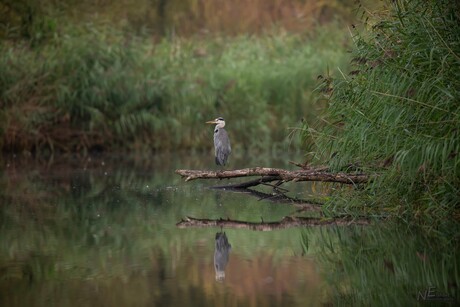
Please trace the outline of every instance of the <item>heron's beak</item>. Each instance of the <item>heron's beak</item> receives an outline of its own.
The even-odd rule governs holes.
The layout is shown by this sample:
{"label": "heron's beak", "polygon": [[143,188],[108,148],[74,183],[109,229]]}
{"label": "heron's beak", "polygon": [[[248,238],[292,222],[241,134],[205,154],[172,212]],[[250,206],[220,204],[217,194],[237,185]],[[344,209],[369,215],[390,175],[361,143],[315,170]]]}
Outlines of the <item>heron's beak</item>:
{"label": "heron's beak", "polygon": [[218,123],[214,120],[210,121],[207,121],[206,124],[214,124]]}

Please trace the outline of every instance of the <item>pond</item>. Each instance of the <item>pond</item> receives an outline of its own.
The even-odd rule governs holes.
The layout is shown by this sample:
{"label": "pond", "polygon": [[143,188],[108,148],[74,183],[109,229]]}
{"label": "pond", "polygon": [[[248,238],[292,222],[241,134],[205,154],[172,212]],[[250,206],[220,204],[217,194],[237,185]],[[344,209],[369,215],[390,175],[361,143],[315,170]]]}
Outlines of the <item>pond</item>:
{"label": "pond", "polygon": [[[212,157],[200,155],[163,155],[148,157],[126,156],[70,157],[40,161],[36,159],[3,158],[0,181],[0,306],[279,306],[312,306],[341,303],[359,305],[378,304],[414,305],[428,300],[441,304],[450,303],[458,298],[459,274],[458,244],[444,237],[436,240],[420,231],[394,223],[384,222],[363,226],[336,226],[259,231],[229,228],[180,228],[175,225],[185,217],[216,219],[220,218],[253,222],[279,221],[286,216],[318,216],[318,212],[299,212],[298,208],[289,204],[281,204],[252,195],[208,188],[230,182],[198,181],[185,182],[173,171],[179,168],[212,169]],[[281,156],[279,160],[254,155],[236,157],[232,167],[265,166],[296,168],[286,162],[291,158]],[[285,186],[293,198],[311,199],[327,190],[316,184],[293,183]],[[265,187],[263,192],[270,193],[271,187]]]}

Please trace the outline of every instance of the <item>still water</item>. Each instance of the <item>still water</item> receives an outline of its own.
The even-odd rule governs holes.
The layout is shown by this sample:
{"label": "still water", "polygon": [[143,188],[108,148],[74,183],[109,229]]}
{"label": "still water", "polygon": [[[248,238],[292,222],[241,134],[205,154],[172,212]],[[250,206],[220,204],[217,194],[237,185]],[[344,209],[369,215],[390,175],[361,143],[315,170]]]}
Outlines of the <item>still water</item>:
{"label": "still water", "polygon": [[[2,161],[0,185],[0,306],[314,306],[326,304],[378,304],[415,305],[423,302],[420,297],[428,287],[435,287],[436,294],[450,304],[456,297],[459,283],[458,246],[447,240],[436,242],[422,234],[399,226],[380,225],[315,228],[295,228],[263,232],[240,229],[200,228],[179,229],[175,224],[187,216],[212,219],[224,218],[255,222],[279,221],[286,216],[314,216],[319,213],[299,212],[291,205],[275,203],[246,194],[209,189],[216,181],[183,181],[173,171],[178,168],[211,169],[212,156],[160,155],[151,157],[100,156],[88,158],[66,158],[42,161],[9,157]],[[233,167],[268,166],[291,168],[285,159],[276,160],[260,157],[236,157]],[[287,184],[291,196],[308,199],[323,190],[317,186],[304,183]]]}

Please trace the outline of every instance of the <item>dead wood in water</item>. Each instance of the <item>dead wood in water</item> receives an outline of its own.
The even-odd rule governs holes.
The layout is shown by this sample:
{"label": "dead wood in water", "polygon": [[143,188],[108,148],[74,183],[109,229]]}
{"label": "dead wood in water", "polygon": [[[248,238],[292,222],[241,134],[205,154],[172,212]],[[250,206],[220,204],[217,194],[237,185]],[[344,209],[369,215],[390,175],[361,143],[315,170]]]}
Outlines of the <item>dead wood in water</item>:
{"label": "dead wood in water", "polygon": [[222,186],[217,186],[212,188],[219,189],[236,189],[234,190],[241,189],[247,189],[250,187],[256,186],[262,184],[278,180],[279,182],[279,178],[276,176],[266,176],[256,179],[240,183],[233,184]]}
{"label": "dead wood in water", "polygon": [[211,171],[203,170],[176,170],[176,173],[187,179],[184,180],[188,181],[198,179],[226,179],[253,176],[262,176],[262,178],[238,185],[245,188],[259,184],[263,182],[278,181],[281,183],[291,181],[309,181],[332,182],[347,184],[356,184],[368,182],[370,178],[365,174],[350,174],[341,172],[335,173],[328,172],[323,169],[304,169],[291,171],[282,169],[261,167],[257,167],[253,168],[249,168],[234,170]]}
{"label": "dead wood in water", "polygon": [[239,193],[243,193],[252,196],[257,197],[259,201],[263,201],[262,200],[271,202],[281,204],[291,205],[299,209],[298,211],[321,212],[323,204],[314,200],[308,200],[296,198],[293,198],[280,191],[276,191],[279,187],[275,188],[276,193],[266,193],[252,189],[246,188],[239,188],[237,183],[236,185],[232,185],[211,187],[211,189],[216,189],[233,192]]}
{"label": "dead wood in water", "polygon": [[197,227],[201,228],[206,227],[222,227],[240,229],[246,229],[258,231],[268,231],[296,227],[309,227],[333,225],[341,226],[356,225],[368,225],[370,222],[366,219],[338,218],[331,218],[327,219],[323,218],[303,217],[288,217],[283,217],[282,221],[272,222],[250,222],[226,219],[219,219],[215,220],[211,219],[202,219],[187,217],[175,225],[179,228]]}

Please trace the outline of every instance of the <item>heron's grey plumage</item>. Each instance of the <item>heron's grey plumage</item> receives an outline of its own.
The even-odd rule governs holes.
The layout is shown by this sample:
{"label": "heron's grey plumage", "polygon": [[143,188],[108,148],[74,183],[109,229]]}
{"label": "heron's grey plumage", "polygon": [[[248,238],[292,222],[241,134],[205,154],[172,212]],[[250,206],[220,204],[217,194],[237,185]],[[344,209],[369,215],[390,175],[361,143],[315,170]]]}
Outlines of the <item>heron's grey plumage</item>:
{"label": "heron's grey plumage", "polygon": [[217,165],[225,165],[229,156],[231,152],[231,147],[229,138],[227,133],[225,129],[224,130],[225,124],[224,118],[220,117],[212,121],[208,121],[207,123],[212,124],[216,124],[214,131],[214,137],[215,157],[215,161]]}
{"label": "heron's grey plumage", "polygon": [[217,165],[225,165],[229,156],[231,152],[231,148],[229,138],[227,133],[225,129],[223,128],[218,128],[216,127],[214,131],[214,135],[215,157],[215,161]]}

